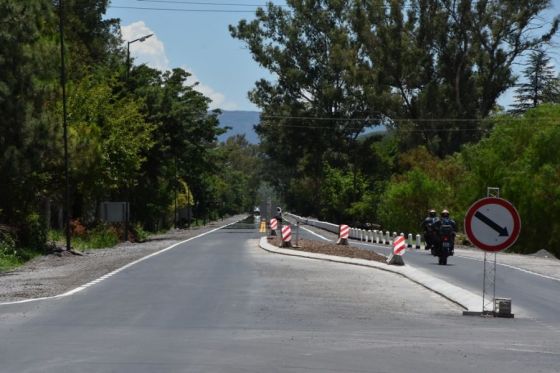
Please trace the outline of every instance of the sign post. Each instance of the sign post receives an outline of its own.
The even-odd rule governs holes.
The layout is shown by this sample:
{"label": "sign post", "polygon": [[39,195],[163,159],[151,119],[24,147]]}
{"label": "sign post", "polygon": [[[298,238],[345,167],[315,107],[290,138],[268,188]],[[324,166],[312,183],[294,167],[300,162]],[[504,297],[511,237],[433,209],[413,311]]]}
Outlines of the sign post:
{"label": "sign post", "polygon": [[519,235],[521,227],[521,219],[516,209],[509,201],[499,198],[499,188],[488,188],[487,197],[476,201],[469,209],[466,214],[464,223],[466,235],[471,242],[480,249],[484,251],[483,301],[482,308],[482,313],[495,315],[495,310],[496,259],[496,253],[505,249],[514,244]]}

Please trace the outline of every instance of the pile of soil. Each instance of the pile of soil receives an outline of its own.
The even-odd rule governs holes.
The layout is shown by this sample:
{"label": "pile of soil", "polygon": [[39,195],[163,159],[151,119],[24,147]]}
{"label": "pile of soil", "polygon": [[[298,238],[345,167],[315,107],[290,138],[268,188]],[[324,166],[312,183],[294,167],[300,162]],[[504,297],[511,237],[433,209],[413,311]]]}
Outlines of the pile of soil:
{"label": "pile of soil", "polygon": [[[375,252],[346,245],[339,245],[329,242],[299,239],[298,243],[298,247],[286,248],[288,249],[337,256],[346,257],[369,260],[386,263],[386,257]],[[269,239],[268,242],[275,246],[280,247],[281,243],[280,237]]]}

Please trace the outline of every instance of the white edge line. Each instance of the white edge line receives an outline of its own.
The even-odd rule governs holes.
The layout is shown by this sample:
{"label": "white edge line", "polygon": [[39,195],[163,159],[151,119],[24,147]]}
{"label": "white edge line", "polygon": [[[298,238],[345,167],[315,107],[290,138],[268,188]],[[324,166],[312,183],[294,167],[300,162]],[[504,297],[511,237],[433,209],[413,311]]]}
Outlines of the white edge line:
{"label": "white edge line", "polygon": [[306,231],[326,241],[332,242],[333,241],[329,239],[308,229],[304,227],[300,227],[302,226],[299,227]]}
{"label": "white edge line", "polygon": [[182,241],[176,243],[158,251],[147,255],[125,265],[85,284],[64,293],[52,296],[28,299],[17,301],[0,303],[0,306],[7,305],[21,304],[38,301],[67,297],[82,291],[91,286],[97,284],[110,277],[136,264],[153,257],[161,254],[187,242],[204,236],[234,224],[239,221],[234,222],[230,223],[219,227]]}

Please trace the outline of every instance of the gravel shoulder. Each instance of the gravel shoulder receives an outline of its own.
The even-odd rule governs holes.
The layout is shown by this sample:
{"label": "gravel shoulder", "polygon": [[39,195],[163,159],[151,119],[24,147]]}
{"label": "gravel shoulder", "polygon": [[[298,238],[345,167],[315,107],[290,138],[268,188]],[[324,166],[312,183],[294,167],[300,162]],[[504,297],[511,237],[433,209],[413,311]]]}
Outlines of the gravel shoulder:
{"label": "gravel shoulder", "polygon": [[0,273],[0,302],[10,302],[58,295],[71,290],[98,278],[129,263],[181,241],[191,238],[221,226],[240,220],[244,216],[233,216],[222,221],[212,222],[205,226],[184,230],[172,230],[164,234],[151,236],[146,242],[140,243],[124,242],[112,248],[88,250],[84,251],[82,257],[68,253],[53,254],[37,257],[16,270]]}

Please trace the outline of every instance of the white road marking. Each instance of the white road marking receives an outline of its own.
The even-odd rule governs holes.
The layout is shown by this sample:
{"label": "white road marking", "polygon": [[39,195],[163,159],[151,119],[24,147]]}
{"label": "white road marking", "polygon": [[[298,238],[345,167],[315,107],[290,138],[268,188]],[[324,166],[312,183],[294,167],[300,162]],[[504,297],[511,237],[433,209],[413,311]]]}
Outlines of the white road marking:
{"label": "white road marking", "polygon": [[333,241],[325,237],[310,230],[304,227],[300,227],[304,230],[322,239],[326,241],[333,242]]}
{"label": "white road marking", "polygon": [[236,223],[238,222],[233,222],[198,235],[172,245],[161,250],[145,256],[121,267],[85,284],[62,294],[46,297],[36,298],[10,302],[0,303],[0,306],[26,303],[43,300],[62,298],[72,295],[84,290],[93,285],[97,284],[106,279],[111,277],[124,270],[134,265],[153,257],[161,254],[189,241],[199,238]]}
{"label": "white road marking", "polygon": [[[542,274],[529,270],[518,267],[511,265],[497,262],[496,264],[499,266],[503,266],[512,269],[520,271],[529,274],[539,277],[551,280],[560,282],[560,278],[552,276]],[[352,242],[355,244],[366,246],[390,249],[390,246],[383,246],[379,244],[374,244],[359,242]],[[483,260],[466,256],[458,255],[455,254],[454,257],[460,258],[467,259],[479,262],[483,262]],[[408,248],[406,252],[420,252],[415,249]]]}

